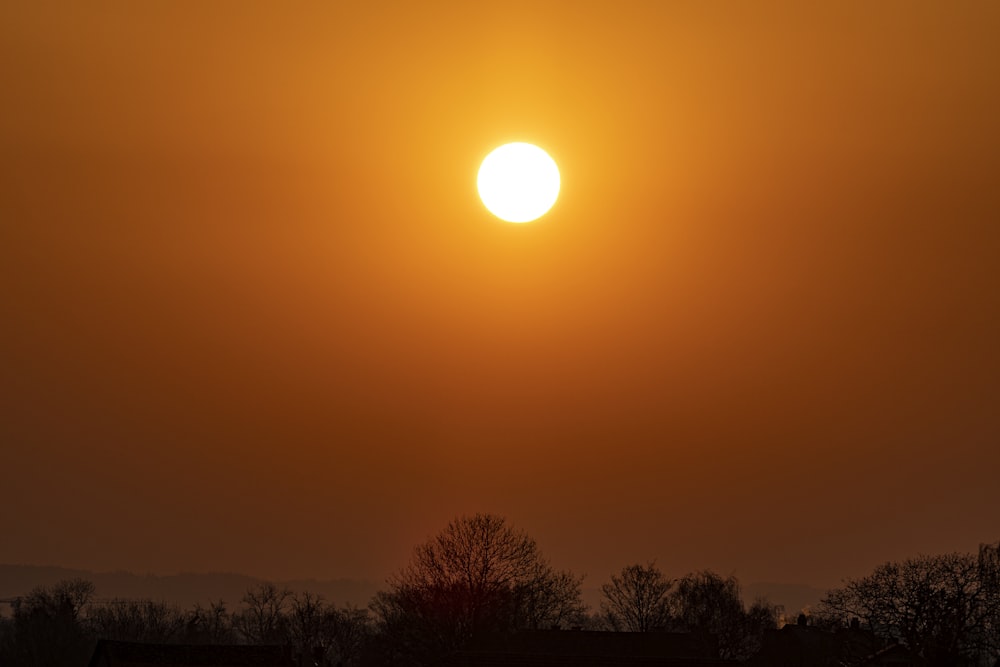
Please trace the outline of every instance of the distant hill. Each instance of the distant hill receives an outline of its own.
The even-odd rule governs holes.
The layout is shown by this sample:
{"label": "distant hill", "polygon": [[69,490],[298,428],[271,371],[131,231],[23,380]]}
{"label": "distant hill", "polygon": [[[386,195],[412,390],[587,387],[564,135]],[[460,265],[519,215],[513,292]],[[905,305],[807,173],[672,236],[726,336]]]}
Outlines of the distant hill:
{"label": "distant hill", "polygon": [[[222,599],[230,609],[235,608],[247,590],[264,581],[250,576],[228,573],[182,573],[174,575],[139,575],[128,572],[95,572],[58,567],[0,564],[0,600],[24,595],[37,586],[49,586],[63,579],[82,578],[94,582],[97,597],[103,599],[119,597],[149,599],[166,602],[186,608]],[[380,586],[377,582],[349,579],[323,580],[309,579],[274,582],[296,592],[307,591],[318,594],[338,606],[352,605],[365,608]]]}

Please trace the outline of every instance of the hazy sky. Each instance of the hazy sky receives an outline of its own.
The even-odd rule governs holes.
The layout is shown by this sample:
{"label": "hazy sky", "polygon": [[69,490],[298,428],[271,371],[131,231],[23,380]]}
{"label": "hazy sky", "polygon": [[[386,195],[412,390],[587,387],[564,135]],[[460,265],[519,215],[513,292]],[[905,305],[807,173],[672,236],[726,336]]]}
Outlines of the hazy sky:
{"label": "hazy sky", "polygon": [[[497,511],[530,533],[557,566],[588,574],[592,586],[626,564],[654,559],[672,575],[707,566],[743,579],[832,585],[890,558],[973,548],[1000,535],[1000,70],[1000,4],[993,2],[464,2],[440,3],[14,2],[0,7],[0,562],[157,572],[223,570],[269,577],[383,577],[404,563],[412,547],[462,512]],[[562,168],[563,192],[552,212],[534,224],[506,225],[485,212],[474,189],[477,165],[494,146],[519,139],[545,147]]]}

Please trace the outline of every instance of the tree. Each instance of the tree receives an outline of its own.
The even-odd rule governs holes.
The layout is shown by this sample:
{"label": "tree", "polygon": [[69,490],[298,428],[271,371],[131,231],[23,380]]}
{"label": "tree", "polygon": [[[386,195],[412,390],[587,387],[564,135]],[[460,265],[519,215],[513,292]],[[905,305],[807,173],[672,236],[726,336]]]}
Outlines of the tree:
{"label": "tree", "polygon": [[307,592],[292,597],[291,608],[288,618],[289,635],[293,645],[300,655],[320,655],[325,656],[327,650],[331,643],[332,625],[331,616],[336,613],[320,596]]}
{"label": "tree", "polygon": [[612,629],[618,631],[646,632],[657,629],[665,629],[669,623],[671,614],[669,592],[674,582],[666,577],[651,561],[645,566],[637,564],[624,567],[618,575],[612,575],[610,582],[601,586],[602,597],[601,608],[603,618]]}
{"label": "tree", "polygon": [[554,571],[546,563],[539,563],[538,570],[530,583],[515,587],[511,606],[514,623],[510,629],[534,629],[570,626],[575,627],[580,625],[585,618],[587,609],[582,600],[582,578],[567,571]]}
{"label": "tree", "polygon": [[350,608],[338,609],[323,600],[322,596],[306,592],[292,596],[291,608],[287,616],[288,636],[302,664],[351,665],[358,663],[364,642],[368,636],[368,617],[366,611]]}
{"label": "tree", "polygon": [[977,560],[978,574],[983,590],[983,627],[981,631],[983,651],[986,655],[996,657],[1000,656],[1000,542],[993,544],[984,544],[980,546]]}
{"label": "tree", "polygon": [[0,663],[31,667],[60,667],[64,665],[83,664],[92,650],[92,641],[83,628],[81,618],[94,593],[94,583],[82,579],[63,580],[50,588],[39,587],[14,603],[14,613],[11,626],[5,634],[4,644],[0,649]]}
{"label": "tree", "polygon": [[215,602],[210,602],[208,609],[197,603],[194,608],[185,615],[184,643],[205,644],[230,644],[235,642],[235,636],[233,625],[233,621],[222,599]]}
{"label": "tree", "polygon": [[232,617],[234,626],[249,642],[259,644],[282,643],[286,640],[287,626],[286,614],[291,593],[288,589],[278,587],[270,582],[265,582],[248,590],[242,601],[244,608]]}
{"label": "tree", "polygon": [[26,596],[16,601],[15,606],[30,609],[43,609],[52,613],[65,612],[75,619],[79,619],[83,611],[93,598],[95,587],[93,583],[87,580],[77,578],[68,580],[62,580],[50,588],[40,587],[34,589]]}
{"label": "tree", "polygon": [[717,638],[719,654],[722,659],[746,659],[758,650],[765,630],[775,628],[777,624],[778,609],[763,599],[755,601],[749,610],[745,609],[738,580],[734,576],[724,577],[707,570],[702,572],[690,574],[679,580],[671,596],[675,627],[701,635],[708,641],[711,636]]}
{"label": "tree", "polygon": [[333,646],[327,653],[330,664],[342,665],[344,667],[352,667],[360,662],[363,653],[372,635],[372,627],[370,618],[367,610],[348,606],[337,610],[332,618],[333,624],[332,632]]}
{"label": "tree", "polygon": [[390,590],[378,593],[372,607],[386,643],[400,657],[421,662],[466,645],[471,639],[488,633],[547,627],[576,618],[584,609],[580,596],[581,578],[554,570],[542,557],[534,540],[509,525],[503,517],[488,513],[454,519],[440,534],[416,548],[409,564],[388,580]]}
{"label": "tree", "polygon": [[106,604],[94,607],[87,616],[87,625],[98,638],[127,641],[162,643],[174,640],[183,632],[185,625],[185,618],[178,609],[160,601],[115,599]]}
{"label": "tree", "polygon": [[868,576],[847,581],[843,587],[829,592],[820,605],[820,613],[843,625],[857,618],[868,630],[886,639],[899,641],[933,665],[951,665],[973,662],[992,653],[995,659],[995,638],[990,630],[991,618],[996,618],[997,601],[988,575],[990,562],[988,550],[978,558],[969,554],[956,553],[934,556],[920,556],[900,562],[886,562]]}

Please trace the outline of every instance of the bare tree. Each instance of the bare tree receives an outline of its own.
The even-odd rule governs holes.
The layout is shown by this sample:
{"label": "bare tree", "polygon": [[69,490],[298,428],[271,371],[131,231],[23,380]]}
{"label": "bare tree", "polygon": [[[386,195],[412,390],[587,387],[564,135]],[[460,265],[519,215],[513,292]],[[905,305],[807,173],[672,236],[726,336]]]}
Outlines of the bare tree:
{"label": "bare tree", "polygon": [[208,609],[198,604],[185,615],[185,641],[190,643],[205,644],[230,644],[236,639],[233,627],[233,620],[229,613],[223,600],[210,603]]}
{"label": "bare tree", "polygon": [[50,588],[40,587],[34,589],[26,596],[16,601],[15,606],[23,606],[32,609],[45,609],[52,612],[68,613],[73,619],[78,619],[85,608],[93,598],[95,588],[93,583],[87,580],[77,578],[69,580],[62,580]]}
{"label": "bare tree", "polygon": [[995,630],[991,630],[991,617],[995,618],[997,603],[988,575],[989,552],[978,558],[969,554],[956,553],[934,556],[920,556],[900,562],[886,562],[866,577],[846,581],[842,588],[831,591],[821,603],[820,614],[844,624],[854,619],[879,636],[902,642],[933,665],[951,665],[996,655]]}
{"label": "bare tree", "polygon": [[233,625],[249,642],[261,644],[285,642],[287,627],[286,611],[288,610],[291,592],[284,588],[279,589],[276,585],[270,582],[265,582],[249,590],[242,599],[243,607],[239,612],[233,615]]}
{"label": "bare tree", "polygon": [[372,626],[371,619],[367,610],[348,606],[338,610],[333,618],[333,648],[327,653],[330,664],[341,665],[345,667],[351,667],[359,663],[367,643],[372,636]]}
{"label": "bare tree", "polygon": [[369,636],[369,624],[367,611],[350,608],[338,609],[323,600],[321,596],[306,592],[293,596],[288,617],[289,638],[302,663],[312,665],[355,665],[360,658],[364,642]]}
{"label": "bare tree", "polygon": [[292,597],[290,613],[288,615],[288,623],[289,635],[293,645],[302,655],[311,655],[315,653],[325,654],[326,650],[331,643],[332,628],[331,615],[335,614],[335,610],[325,603],[321,596],[306,592]]}
{"label": "bare tree", "polygon": [[983,627],[981,631],[983,652],[987,655],[1000,658],[1000,542],[993,544],[986,544],[980,545],[977,561],[979,579],[983,588]]}
{"label": "bare tree", "polygon": [[706,638],[713,637],[717,638],[720,657],[727,659],[746,659],[759,649],[764,631],[776,627],[779,610],[764,600],[757,600],[749,611],[745,609],[738,580],[733,576],[723,577],[711,571],[690,574],[680,579],[671,595],[675,627],[695,633]]}
{"label": "bare tree", "polygon": [[542,557],[534,540],[509,525],[503,517],[488,513],[453,520],[440,534],[415,549],[411,562],[388,581],[391,590],[378,593],[372,607],[383,635],[399,654],[420,660],[431,658],[461,646],[477,635],[528,628],[548,627],[583,613],[580,597],[580,578],[555,571]]}
{"label": "bare tree", "polygon": [[94,594],[94,583],[82,579],[63,580],[51,587],[40,587],[14,602],[12,623],[5,633],[3,644],[0,648],[0,662],[25,667],[53,667],[70,664],[82,664],[92,649],[91,640],[81,622],[83,614]]}
{"label": "bare tree", "polygon": [[514,611],[517,616],[516,623],[517,628],[535,629],[568,626],[573,627],[580,626],[586,617],[587,608],[582,601],[582,584],[583,578],[566,571],[554,571],[546,564],[540,561],[536,575],[528,584],[514,587]]}
{"label": "bare tree", "polygon": [[87,627],[99,638],[129,641],[152,642],[162,643],[176,640],[184,630],[185,624],[184,616],[178,608],[150,600],[137,600],[115,599],[108,603],[92,607],[87,616]]}
{"label": "bare tree", "polygon": [[601,603],[602,618],[614,631],[646,632],[657,629],[665,629],[669,622],[671,614],[669,593],[674,581],[668,578],[656,566],[654,562],[650,562],[646,566],[635,564],[623,568],[620,573],[611,577],[611,581],[601,586],[603,599]]}

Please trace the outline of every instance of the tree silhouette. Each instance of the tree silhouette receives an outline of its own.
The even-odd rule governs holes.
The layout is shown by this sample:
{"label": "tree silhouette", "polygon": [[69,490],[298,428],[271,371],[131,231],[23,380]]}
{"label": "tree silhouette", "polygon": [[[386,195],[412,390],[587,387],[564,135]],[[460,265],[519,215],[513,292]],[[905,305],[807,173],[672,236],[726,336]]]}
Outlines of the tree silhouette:
{"label": "tree silhouette", "polygon": [[745,609],[738,580],[733,576],[723,578],[715,572],[707,571],[689,574],[678,581],[671,597],[674,614],[674,624],[677,629],[693,632],[706,638],[713,636],[717,638],[720,658],[729,659],[746,659],[759,649],[764,631],[777,626],[778,609],[763,600],[756,600],[749,610]]}
{"label": "tree silhouette", "polygon": [[194,608],[185,614],[185,627],[184,634],[185,642],[197,644],[229,644],[235,642],[235,634],[233,626],[233,620],[229,613],[223,600],[209,603],[208,609],[197,603]]}
{"label": "tree silhouette", "polygon": [[611,577],[611,581],[601,586],[602,597],[601,610],[603,619],[613,630],[620,631],[646,632],[657,629],[666,629],[669,623],[671,614],[669,592],[674,582],[666,577],[651,561],[645,566],[635,564],[623,568],[620,573]]}
{"label": "tree silhouette", "polygon": [[980,546],[977,560],[978,576],[983,588],[983,626],[980,632],[982,649],[985,654],[996,657],[1000,660],[1000,542],[993,544],[984,544]]}
{"label": "tree silhouette", "polygon": [[83,664],[92,649],[93,642],[81,623],[83,611],[93,597],[94,587],[91,582],[79,579],[61,581],[50,588],[40,587],[14,603],[14,614],[11,625],[0,648],[0,663],[29,667],[59,667],[66,665]]}
{"label": "tree silhouette", "polygon": [[954,665],[991,655],[996,659],[995,621],[1000,604],[991,576],[990,551],[984,550],[979,557],[957,553],[933,556],[920,556],[899,562],[886,562],[865,578],[847,580],[842,588],[831,591],[821,603],[820,613],[843,625],[857,618],[867,629],[884,638],[902,642],[933,665]]}
{"label": "tree silhouette", "polygon": [[463,646],[471,639],[488,633],[547,627],[576,619],[584,610],[580,597],[581,579],[567,573],[555,571],[542,557],[534,540],[509,525],[503,517],[489,513],[454,519],[440,534],[416,548],[410,563],[388,581],[390,590],[378,594],[372,606],[384,636],[399,657],[422,662]]}
{"label": "tree silhouette", "polygon": [[359,659],[364,643],[368,638],[369,620],[366,611],[348,608],[338,609],[318,595],[305,592],[293,596],[287,618],[288,637],[295,651],[304,660],[303,664],[348,665],[355,664]]}
{"label": "tree silhouette", "polygon": [[162,602],[142,600],[115,599],[105,604],[92,608],[87,616],[86,625],[98,638],[127,641],[156,642],[165,643],[180,637],[184,631],[186,624],[186,619],[179,609]]}
{"label": "tree silhouette", "polygon": [[285,615],[289,605],[291,593],[288,589],[278,587],[270,582],[265,582],[247,591],[242,600],[244,608],[232,616],[234,627],[251,643],[263,644],[282,643],[287,639],[287,619]]}

